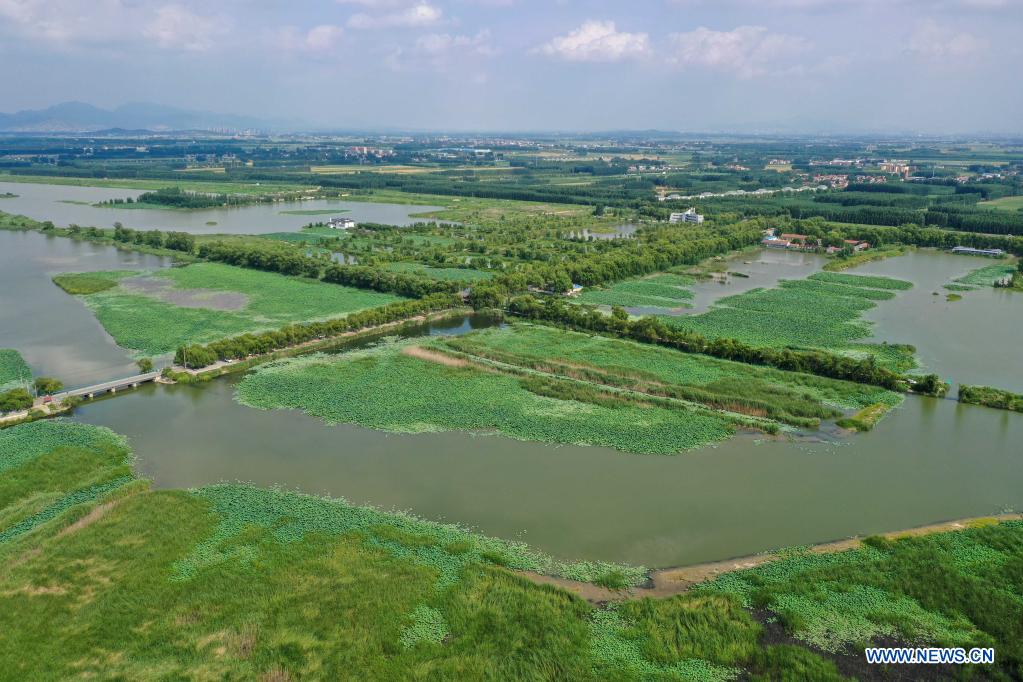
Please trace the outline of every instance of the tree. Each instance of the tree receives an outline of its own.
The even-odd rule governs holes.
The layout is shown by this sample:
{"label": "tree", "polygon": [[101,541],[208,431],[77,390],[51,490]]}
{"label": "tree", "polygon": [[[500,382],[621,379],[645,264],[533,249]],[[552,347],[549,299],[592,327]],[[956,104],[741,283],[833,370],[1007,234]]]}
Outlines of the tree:
{"label": "tree", "polygon": [[23,388],[17,388],[0,394],[0,413],[4,413],[18,411],[27,409],[31,407],[33,403],[32,396]]}
{"label": "tree", "polygon": [[35,379],[34,384],[37,394],[42,395],[50,395],[59,391],[63,388],[63,383],[58,379],[42,376]]}
{"label": "tree", "polygon": [[151,358],[146,357],[144,358],[140,358],[137,362],[138,367],[141,373],[148,373],[153,371],[154,366],[153,362]]}

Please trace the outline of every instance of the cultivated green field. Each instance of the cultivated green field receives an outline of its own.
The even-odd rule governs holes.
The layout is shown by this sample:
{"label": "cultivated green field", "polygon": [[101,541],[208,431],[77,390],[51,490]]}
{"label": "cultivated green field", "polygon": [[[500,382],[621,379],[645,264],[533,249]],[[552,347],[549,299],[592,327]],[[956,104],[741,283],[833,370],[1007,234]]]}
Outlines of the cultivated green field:
{"label": "cultivated green field", "polygon": [[21,355],[17,350],[0,348],[0,392],[19,387],[32,380],[31,370]]}
{"label": "cultivated green field", "polygon": [[641,279],[624,280],[605,287],[584,289],[578,300],[583,303],[598,305],[617,305],[629,308],[653,308],[674,309],[688,306],[688,301],[693,298],[693,293],[687,287],[696,281],[684,275],[668,274],[659,274]]}
{"label": "cultivated green field", "polygon": [[277,328],[289,322],[325,319],[402,300],[397,296],[214,263],[200,263],[184,267],[148,272],[119,271],[87,274],[87,278],[95,287],[95,281],[105,279],[117,285],[84,295],[83,299],[118,345],[144,355],[160,355],[171,352],[181,345],[207,342],[242,333]]}
{"label": "cultivated green field", "polygon": [[426,276],[431,278],[450,281],[471,282],[491,279],[495,273],[469,268],[448,268],[432,267],[418,263],[408,262],[393,262],[385,265],[384,268],[389,271],[407,273]]}
{"label": "cultivated green field", "polygon": [[705,413],[608,399],[601,404],[556,399],[528,390],[516,376],[488,372],[476,367],[453,366],[407,354],[410,343],[391,343],[373,349],[332,356],[308,356],[261,367],[240,382],[236,395],[242,404],[265,409],[296,408],[332,423],[346,422],[394,432],[422,432],[447,430],[496,431],[516,439],[606,446],[637,453],[670,454],[727,438],[734,429],[724,418]]}
{"label": "cultivated green field", "polygon": [[861,318],[862,314],[882,301],[892,298],[900,291],[911,288],[913,283],[882,277],[855,275],[831,272],[819,272],[803,280],[782,280],[777,288],[752,290],[738,295],[720,299],[709,312],[691,316],[663,317],[664,321],[677,327],[692,330],[712,338],[732,338],[756,346],[818,348],[839,352],[866,353],[874,355],[880,364],[897,369],[907,369],[915,366],[911,354],[897,347],[865,344],[861,340],[870,336],[870,328]]}
{"label": "cultivated green field", "polygon": [[1023,196],[1008,196],[997,199],[981,202],[977,206],[981,209],[990,209],[1013,212],[1018,212],[1023,211]]}

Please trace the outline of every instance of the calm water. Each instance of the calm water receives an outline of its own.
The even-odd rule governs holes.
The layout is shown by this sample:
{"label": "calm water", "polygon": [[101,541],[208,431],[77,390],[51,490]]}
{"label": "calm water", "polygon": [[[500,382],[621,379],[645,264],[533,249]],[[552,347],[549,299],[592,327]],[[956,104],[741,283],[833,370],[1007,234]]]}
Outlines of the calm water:
{"label": "calm water", "polygon": [[[723,297],[740,294],[755,288],[772,288],[782,279],[801,279],[821,269],[826,259],[819,254],[771,249],[760,249],[751,253],[744,253],[726,259],[726,272],[716,273],[712,279],[697,281],[691,288],[695,295],[689,302],[692,307],[682,310],[681,314],[695,314],[707,311],[712,304]],[[729,273],[741,273],[747,277],[736,276]]]}
{"label": "calm water", "polygon": [[18,197],[0,199],[0,211],[27,216],[39,220],[49,220],[61,227],[73,223],[85,226],[110,227],[116,221],[135,229],[154,229],[200,233],[261,234],[297,230],[308,223],[325,221],[331,215],[291,215],[283,211],[332,210],[361,222],[406,225],[423,220],[411,215],[442,209],[435,206],[409,205],[329,200],[315,200],[287,203],[261,204],[236,208],[190,211],[151,209],[125,209],[98,207],[90,205],[104,200],[139,196],[143,192],[139,190],[0,182],[0,194],[11,192]]}
{"label": "calm water", "polygon": [[66,294],[52,283],[51,277],[58,273],[118,269],[163,267],[170,263],[167,259],[119,251],[113,248],[30,232],[13,232],[0,230],[0,348],[15,348],[23,355],[36,375],[57,376],[69,387],[77,387],[132,374],[137,371],[134,362],[126,351],[118,347],[87,308],[78,300]]}
{"label": "calm water", "polygon": [[[162,487],[184,487],[238,480],[343,497],[388,508],[410,509],[426,518],[461,522],[497,536],[522,539],[564,558],[603,558],[660,567],[719,559],[789,545],[816,542],[1023,507],[1023,415],[962,405],[952,401],[911,397],[872,432],[837,443],[798,444],[743,437],[676,457],[638,456],[606,449],[521,442],[497,436],[450,433],[411,435],[387,434],[350,425],[329,426],[295,411],[257,411],[233,402],[234,377],[196,387],[147,385],[140,390],[82,405],[73,418],[110,427],[131,437],[140,472]],[[49,276],[60,271],[165,266],[162,260],[37,234],[0,232],[0,346],[20,349],[38,373],[59,375],[73,386],[134,371],[129,357],[115,346],[85,307],[53,286]],[[950,377],[991,375],[993,384],[1011,387],[1023,384],[1019,362],[997,365],[1023,330],[1019,299],[1005,298],[1005,292],[972,291],[956,304],[929,295],[945,281],[979,265],[976,260],[922,252],[859,270],[919,278],[917,287],[874,310],[878,336],[913,342]],[[745,258],[754,277],[716,286],[731,293],[782,277],[798,277],[818,266],[801,254],[767,253]],[[432,326],[417,333],[463,333],[488,321],[458,321]],[[963,338],[971,353],[948,352],[943,340]],[[904,320],[918,305],[938,311],[915,322]],[[972,306],[989,306],[988,313],[969,317]],[[742,259],[729,270],[743,271]]]}
{"label": "calm water", "polygon": [[942,285],[975,269],[998,262],[988,258],[961,256],[930,250],[920,250],[906,255],[868,264],[849,271],[856,274],[874,274],[912,280],[915,287],[867,312],[865,318],[874,322],[874,340],[912,342],[925,369],[937,372],[954,384],[963,383],[990,385],[1023,393],[1023,366],[1020,343],[1023,338],[1023,293],[988,287],[961,293],[961,301],[948,301]]}
{"label": "calm water", "polygon": [[1023,415],[914,397],[873,431],[836,445],[760,442],[744,436],[715,447],[671,457],[633,455],[602,448],[544,445],[491,436],[450,433],[412,435],[386,434],[350,425],[328,426],[295,410],[257,411],[232,401],[234,378],[198,387],[150,385],[135,393],[89,404],[77,410],[75,419],[107,426],[129,436],[139,459],[138,469],[162,487],[184,487],[237,480],[344,497],[355,502],[411,510],[426,518],[460,522],[492,535],[525,540],[560,557],[616,560],[658,567],[720,559],[775,548],[901,528],[965,516],[990,514],[1023,506]]}

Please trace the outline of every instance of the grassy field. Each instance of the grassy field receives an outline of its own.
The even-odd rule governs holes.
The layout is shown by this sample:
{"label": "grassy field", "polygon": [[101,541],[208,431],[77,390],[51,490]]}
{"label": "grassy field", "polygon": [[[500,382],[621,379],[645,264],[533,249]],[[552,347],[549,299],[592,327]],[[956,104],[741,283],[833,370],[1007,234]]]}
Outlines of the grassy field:
{"label": "grassy field", "polygon": [[473,355],[496,358],[526,366],[534,366],[538,360],[563,373],[572,369],[591,372],[594,380],[619,380],[621,385],[649,390],[673,387],[692,387],[704,390],[724,403],[759,400],[778,408],[789,407],[795,415],[811,416],[821,404],[850,411],[878,403],[897,405],[901,399],[898,394],[874,387],[684,353],[661,347],[605,337],[565,331],[537,325],[516,324],[506,328],[486,330],[445,341],[445,345]]}
{"label": "grassy field", "polygon": [[531,390],[517,376],[488,371],[454,361],[447,364],[407,353],[410,343],[396,343],[338,356],[308,356],[261,367],[238,384],[237,399],[244,404],[264,409],[297,408],[331,423],[354,423],[381,430],[410,433],[448,430],[489,431],[524,440],[606,446],[636,453],[671,454],[729,437],[734,428],[722,416],[613,399],[586,402],[550,397],[543,388]]}
{"label": "grassy field", "polygon": [[983,202],[978,204],[978,208],[1015,212],[1023,211],[1023,196],[1010,196]]}
{"label": "grassy field", "polygon": [[897,406],[901,398],[894,393],[861,385],[718,360],[647,345],[523,324],[453,338],[428,341],[420,347],[406,341],[339,356],[310,356],[262,367],[242,380],[236,396],[243,404],[264,409],[296,408],[332,423],[351,423],[394,432],[420,432],[442,430],[496,431],[516,439],[604,446],[644,454],[672,454],[726,438],[738,427],[755,427],[775,432],[785,425],[816,429],[822,419],[834,419],[871,405]]}
{"label": "grassy field", "polygon": [[687,287],[694,282],[693,278],[684,275],[668,274],[660,274],[640,279],[623,280],[605,287],[584,289],[577,301],[597,305],[617,305],[629,308],[650,308],[675,309],[688,306],[688,302],[694,295]]}
{"label": "grassy field", "polygon": [[[643,598],[594,606],[557,588],[528,581],[505,567],[564,573],[600,583],[635,584],[643,570],[596,563],[562,564],[520,543],[485,537],[457,527],[285,491],[222,484],[193,491],[151,490],[130,473],[131,452],[124,439],[104,428],[50,419],[0,431],[0,662],[6,679],[251,679],[281,681],[302,679],[729,680],[841,680],[839,669],[865,677],[885,672],[863,666],[863,644],[995,646],[999,669],[975,669],[1003,680],[1018,677],[1023,663],[1023,522],[976,525],[966,530],[897,540],[872,539],[860,548],[829,555],[792,550],[775,562],[725,575],[688,593],[667,599]],[[955,675],[955,670],[933,667],[926,671],[903,668],[898,672]]]}
{"label": "grassy field", "polygon": [[32,381],[32,371],[17,350],[0,348],[0,392],[19,387]]}
{"label": "grassy field", "polygon": [[164,355],[185,344],[203,343],[246,332],[277,328],[289,322],[325,319],[401,300],[397,296],[214,263],[199,263],[190,266],[143,273],[120,271],[75,276],[76,280],[88,279],[93,288],[104,278],[116,286],[84,295],[83,299],[118,344],[142,355]]}
{"label": "grassy field", "polygon": [[795,551],[785,559],[750,570],[727,574],[699,589],[699,593],[735,596],[745,604],[777,612],[779,621],[798,639],[823,651],[861,650],[864,643],[879,640],[940,643],[945,646],[995,646],[1000,663],[1018,675],[1023,669],[1023,584],[1018,575],[1023,562],[1023,521],[979,525],[963,531],[894,540],[870,540],[861,548],[829,555]]}
{"label": "grassy field", "polygon": [[468,268],[453,268],[433,267],[418,263],[408,262],[394,262],[385,264],[384,269],[394,272],[400,272],[426,276],[431,278],[449,281],[472,282],[491,279],[495,274],[491,272]]}
{"label": "grassy field", "polygon": [[777,288],[759,289],[720,299],[710,311],[694,316],[662,317],[666,322],[678,327],[692,330],[712,338],[734,338],[754,346],[816,348],[861,355],[865,353],[874,355],[880,364],[902,370],[912,368],[915,364],[909,351],[900,347],[865,344],[861,341],[870,336],[870,327],[860,319],[863,313],[902,291],[912,287],[912,283],[883,277],[865,276],[822,271],[802,280],[782,280]]}

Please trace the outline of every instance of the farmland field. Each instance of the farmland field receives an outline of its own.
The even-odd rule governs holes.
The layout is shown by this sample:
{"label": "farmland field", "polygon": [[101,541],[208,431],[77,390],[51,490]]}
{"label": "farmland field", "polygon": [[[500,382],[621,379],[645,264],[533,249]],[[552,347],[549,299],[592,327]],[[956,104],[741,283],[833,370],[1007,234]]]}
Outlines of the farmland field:
{"label": "farmland field", "polygon": [[236,334],[280,327],[289,322],[331,318],[401,300],[398,296],[214,263],[202,263],[180,268],[174,268],[153,272],[115,271],[89,274],[89,280],[107,279],[117,286],[82,296],[85,302],[118,345],[141,354],[160,355],[171,352],[182,344],[205,343]]}
{"label": "farmland field", "polygon": [[394,262],[386,264],[385,269],[394,272],[409,273],[447,281],[470,282],[491,279],[495,273],[469,268],[452,268],[432,267],[418,263],[404,262]]}
{"label": "farmland field", "polygon": [[861,319],[862,313],[912,287],[910,282],[883,277],[821,272],[802,280],[782,280],[777,288],[752,290],[746,293],[720,299],[709,312],[692,316],[664,317],[665,322],[680,328],[692,330],[712,338],[729,337],[756,346],[817,348],[860,355],[871,354],[884,366],[904,370],[915,366],[909,349],[893,346],[877,346],[861,343],[872,334],[868,324]]}
{"label": "farmland field", "polygon": [[597,403],[562,400],[528,390],[517,377],[493,372],[455,362],[443,363],[408,352],[410,345],[397,343],[337,356],[309,356],[264,366],[247,376],[239,385],[236,398],[245,405],[266,409],[297,408],[331,423],[354,423],[381,430],[412,433],[443,430],[496,431],[516,439],[605,446],[638,453],[671,454],[726,438],[735,430],[725,418],[697,411],[680,410],[611,399]]}
{"label": "farmland field", "polygon": [[691,278],[683,275],[667,274],[660,274],[645,278],[621,281],[605,287],[585,289],[578,298],[579,302],[600,305],[617,305],[629,308],[653,308],[674,309],[688,306],[688,302],[694,295],[687,287],[695,281]]}
{"label": "farmland field", "polygon": [[0,348],[0,392],[20,386],[32,380],[32,374],[30,368],[17,350]]}
{"label": "farmland field", "polygon": [[985,209],[991,209],[1010,212],[1018,212],[1023,211],[1023,196],[1009,196],[982,202],[978,204],[978,208]]}

